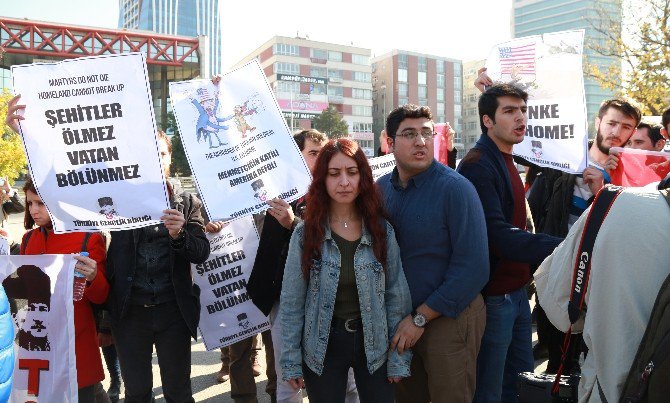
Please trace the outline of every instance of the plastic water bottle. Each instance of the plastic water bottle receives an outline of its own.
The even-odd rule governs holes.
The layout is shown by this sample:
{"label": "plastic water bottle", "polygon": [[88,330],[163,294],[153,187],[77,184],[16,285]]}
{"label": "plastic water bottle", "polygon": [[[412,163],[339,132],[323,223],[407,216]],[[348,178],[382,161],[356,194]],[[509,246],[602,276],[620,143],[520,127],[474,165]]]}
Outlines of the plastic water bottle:
{"label": "plastic water bottle", "polygon": [[[79,301],[83,298],[84,292],[86,285],[86,279],[85,275],[84,275],[79,272],[75,270],[74,274],[73,293],[73,301]],[[88,252],[80,252],[80,256],[89,256]]]}

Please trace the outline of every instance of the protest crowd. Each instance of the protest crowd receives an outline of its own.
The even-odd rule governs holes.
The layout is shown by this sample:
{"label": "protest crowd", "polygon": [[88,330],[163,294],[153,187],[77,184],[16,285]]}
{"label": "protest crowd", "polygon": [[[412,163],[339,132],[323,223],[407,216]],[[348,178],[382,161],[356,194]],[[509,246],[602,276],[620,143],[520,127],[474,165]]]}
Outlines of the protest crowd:
{"label": "protest crowd", "polygon": [[[527,137],[528,93],[515,84],[494,82],[483,68],[474,84],[482,91],[478,104],[482,136],[456,167],[452,130],[447,124],[438,133],[429,107],[422,105],[401,105],[387,115],[381,148],[395,157],[395,169],[374,181],[370,162],[356,142],[347,138],[331,139],[314,129],[300,130],[292,135],[312,178],[306,193],[290,200],[265,197],[262,181],[250,185],[265,205],[253,218],[260,237],[246,289],[252,302],[269,321],[270,328],[221,347],[221,369],[214,375],[218,382],[230,382],[234,402],[257,402],[255,382],[259,337],[265,346],[268,375],[267,392],[273,402],[302,402],[304,392],[311,402],[549,402],[552,394],[567,399],[554,401],[619,402],[623,397],[638,396],[638,401],[661,402],[670,400],[668,314],[654,307],[668,303],[670,211],[666,201],[670,177],[648,178],[648,172],[627,170],[636,150],[662,152],[670,130],[670,107],[663,114],[661,127],[643,123],[639,109],[625,99],[604,100],[595,121],[586,167],[580,174],[537,165],[513,154],[513,148]],[[191,384],[191,340],[199,338],[200,290],[193,280],[192,264],[211,269],[209,235],[220,233],[227,223],[209,219],[199,196],[185,191],[170,175],[172,140],[160,130],[156,136],[169,202],[158,223],[124,230],[54,233],[53,218],[42,199],[48,197],[30,177],[24,185],[25,201],[16,199],[16,191],[3,183],[3,214],[24,212],[25,233],[13,252],[20,255],[75,254],[74,270],[86,279],[82,298],[74,302],[74,340],[79,402],[117,402],[123,389],[125,402],[153,401],[151,360],[156,349],[165,399],[169,402],[194,402]],[[31,279],[30,287],[10,276],[2,283],[8,295],[24,295],[34,317],[45,304],[38,288],[49,287],[43,273],[21,266],[17,276]],[[26,109],[19,94],[9,104],[6,123],[20,134]],[[212,135],[227,127],[223,118],[213,123],[205,117],[198,122],[198,135],[212,148]],[[0,294],[0,335],[12,327],[9,310],[17,310]],[[39,342],[37,332],[18,332],[19,344],[29,350]],[[257,131],[236,108],[238,122],[250,140]],[[2,353],[0,375],[12,370],[14,356]],[[535,359],[548,357],[546,374],[533,374]],[[100,198],[101,213],[115,215],[111,200]],[[112,379],[109,390],[102,389],[103,361]],[[8,397],[7,377],[0,380],[0,396]],[[246,257],[241,253],[216,262],[221,265]],[[213,107],[194,99],[202,115]],[[533,322],[537,324],[538,344],[532,347]],[[524,183],[516,164],[526,166]],[[533,294],[537,302],[533,313],[529,301]],[[434,139],[443,141],[436,154]]]}

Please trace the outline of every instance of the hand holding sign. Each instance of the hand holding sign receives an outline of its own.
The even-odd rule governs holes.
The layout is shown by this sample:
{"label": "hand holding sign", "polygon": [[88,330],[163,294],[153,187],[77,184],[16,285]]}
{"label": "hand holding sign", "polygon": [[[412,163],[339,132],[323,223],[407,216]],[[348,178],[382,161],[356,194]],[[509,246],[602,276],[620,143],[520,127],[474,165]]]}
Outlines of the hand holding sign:
{"label": "hand holding sign", "polygon": [[5,123],[9,126],[17,133],[19,133],[19,128],[18,121],[24,119],[23,115],[23,111],[26,105],[18,104],[21,96],[20,93],[10,100],[8,107]]}
{"label": "hand holding sign", "polygon": [[171,238],[176,239],[180,235],[182,231],[186,221],[184,215],[179,211],[175,209],[167,209],[163,211],[164,215],[160,217],[168,231]]}
{"label": "hand holding sign", "polygon": [[287,229],[291,229],[295,216],[293,211],[290,205],[285,201],[279,198],[274,198],[266,203],[270,206],[267,213],[274,217],[283,227]]}

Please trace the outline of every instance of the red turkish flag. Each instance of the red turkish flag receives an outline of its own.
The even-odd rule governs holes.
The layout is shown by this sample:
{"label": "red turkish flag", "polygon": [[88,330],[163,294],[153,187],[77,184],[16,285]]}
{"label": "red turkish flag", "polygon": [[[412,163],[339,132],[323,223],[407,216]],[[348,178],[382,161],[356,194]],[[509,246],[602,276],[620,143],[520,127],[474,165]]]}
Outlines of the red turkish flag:
{"label": "red turkish flag", "polygon": [[612,148],[619,151],[619,162],[617,168],[610,173],[612,184],[628,187],[641,187],[662,180],[670,171],[670,153],[654,151],[650,151],[626,148]]}

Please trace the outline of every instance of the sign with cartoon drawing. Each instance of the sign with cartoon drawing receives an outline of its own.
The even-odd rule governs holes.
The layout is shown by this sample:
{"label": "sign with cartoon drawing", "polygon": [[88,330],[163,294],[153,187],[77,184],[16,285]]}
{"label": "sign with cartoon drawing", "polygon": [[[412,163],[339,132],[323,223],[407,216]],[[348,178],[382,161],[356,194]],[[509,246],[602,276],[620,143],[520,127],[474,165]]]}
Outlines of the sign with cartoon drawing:
{"label": "sign with cartoon drawing", "polygon": [[227,220],[253,214],[267,209],[266,200],[278,197],[290,202],[305,194],[312,179],[298,147],[292,137],[260,65],[255,60],[223,76],[217,85],[208,80],[196,80],[170,83],[170,95],[182,142],[200,195],[209,217],[213,220]]}
{"label": "sign with cartoon drawing", "polygon": [[74,265],[76,261],[71,255],[27,255],[25,256],[0,256],[0,279],[8,298],[12,302],[15,340],[15,365],[10,402],[51,402],[76,402],[78,394],[74,342],[74,309],[72,301]]}
{"label": "sign with cartoon drawing", "polygon": [[539,166],[548,167],[571,173],[581,173],[587,166],[588,123],[587,119],[582,65],[584,30],[574,30],[519,38],[494,46],[486,62],[487,73],[494,82],[503,82],[512,84],[528,92],[528,120],[524,141],[514,146],[513,153]]}
{"label": "sign with cartoon drawing", "polygon": [[248,216],[227,223],[218,233],[206,234],[210,242],[211,254],[204,263],[191,265],[194,282],[201,288],[200,298],[201,306],[199,328],[207,350],[226,346],[247,338],[268,329],[270,325],[268,319],[252,302],[246,290],[246,286],[253,267],[260,239],[253,217]]}
{"label": "sign with cartoon drawing", "polygon": [[26,105],[24,119],[19,124],[31,174],[42,200],[47,207],[56,233],[78,231],[121,230],[157,224],[162,213],[169,205],[166,185],[161,164],[153,109],[144,54],[132,53],[65,60],[57,63],[37,63],[29,65],[12,66],[14,92],[21,95],[20,102]]}

